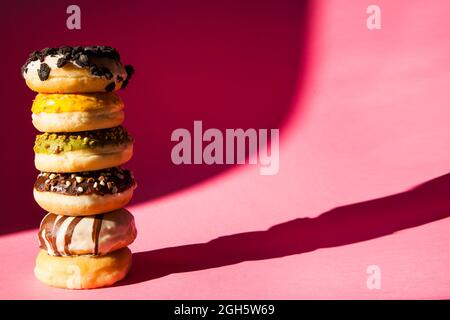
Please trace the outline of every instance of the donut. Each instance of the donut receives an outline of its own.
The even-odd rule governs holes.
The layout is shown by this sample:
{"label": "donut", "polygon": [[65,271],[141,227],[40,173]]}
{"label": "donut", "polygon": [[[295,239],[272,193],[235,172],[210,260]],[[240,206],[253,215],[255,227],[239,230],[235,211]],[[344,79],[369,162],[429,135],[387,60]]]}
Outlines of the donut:
{"label": "donut", "polygon": [[45,250],[40,250],[36,259],[36,264],[34,270],[34,274],[38,280],[47,285],[60,288],[75,289],[92,289],[111,285],[123,279],[130,269],[132,261],[132,254],[128,247],[123,248],[101,256],[82,255],[76,256],[56,256],[48,255]]}
{"label": "donut", "polygon": [[96,93],[74,94],[49,94],[39,93],[35,98],[32,107],[32,122],[36,129],[42,132],[72,132],[85,131],[115,127],[120,125],[124,121],[123,102],[117,94],[113,93]]}
{"label": "donut", "polygon": [[65,216],[48,213],[41,222],[38,233],[39,247],[44,250],[50,255],[59,256],[86,255],[104,255],[129,245],[135,240],[137,233],[134,221],[134,218],[130,212],[124,209],[120,209],[108,213],[90,216]]}
{"label": "donut", "polygon": [[97,171],[73,173],[59,173],[43,172],[39,173],[34,185],[33,193],[35,201],[46,211],[62,215],[75,216],[82,216],[99,214],[115,210],[125,206],[132,198],[133,192],[137,185],[131,171],[118,167],[111,168]]}
{"label": "donut", "polygon": [[40,51],[35,51],[31,53],[28,59],[22,68],[22,74],[29,88],[34,91],[42,93],[78,93],[101,92],[110,92],[125,88],[134,73],[134,68],[130,65],[122,65],[119,54],[114,48],[105,46],[71,47],[67,46],[63,46],[58,48],[46,48]]}
{"label": "donut", "polygon": [[133,139],[121,125],[113,128],[79,132],[67,133],[44,133],[36,136],[34,148],[35,154],[35,166],[39,171],[66,172],[93,171],[111,167],[118,166],[128,161],[132,157],[133,149]]}

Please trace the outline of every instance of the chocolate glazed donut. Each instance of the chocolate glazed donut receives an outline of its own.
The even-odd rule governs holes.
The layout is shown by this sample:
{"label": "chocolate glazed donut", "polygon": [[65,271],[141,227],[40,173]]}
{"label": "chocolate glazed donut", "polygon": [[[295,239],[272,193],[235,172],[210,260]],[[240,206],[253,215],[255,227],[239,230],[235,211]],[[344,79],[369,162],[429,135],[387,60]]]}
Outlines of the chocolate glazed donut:
{"label": "chocolate glazed donut", "polygon": [[131,172],[131,171],[116,167],[103,170],[72,173],[59,173],[41,172],[38,176],[34,186],[33,194],[36,201],[42,208],[49,212],[53,212],[61,215],[78,216],[89,216],[115,210],[124,207],[130,200],[136,187],[136,183]]}

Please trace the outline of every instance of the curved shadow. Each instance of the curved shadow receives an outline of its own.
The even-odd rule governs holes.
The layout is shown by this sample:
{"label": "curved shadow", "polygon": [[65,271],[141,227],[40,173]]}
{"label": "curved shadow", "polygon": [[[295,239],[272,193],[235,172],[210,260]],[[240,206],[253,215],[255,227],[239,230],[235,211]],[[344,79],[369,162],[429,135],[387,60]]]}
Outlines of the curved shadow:
{"label": "curved shadow", "polygon": [[236,264],[240,262],[275,258],[308,252],[321,248],[341,246],[385,236],[404,229],[418,226],[450,216],[450,173],[422,184],[408,191],[377,199],[339,207],[326,212],[315,218],[300,218],[273,226],[267,230],[241,233],[225,236],[203,243],[166,248],[133,254],[133,267],[131,273],[120,285],[128,285],[166,276],[170,274],[200,270]]}
{"label": "curved shadow", "polygon": [[[232,165],[173,165],[171,158],[171,151],[176,142],[172,142],[170,138],[173,131],[178,128],[187,128],[193,135],[193,122],[200,119],[203,123],[203,129],[216,128],[223,132],[227,129],[247,128],[281,128],[289,116],[304,74],[307,41],[309,1],[272,0],[245,4],[241,1],[232,1],[225,5],[209,1],[200,1],[203,5],[177,5],[177,24],[184,27],[173,29],[171,22],[155,17],[155,25],[165,33],[152,33],[153,42],[152,49],[146,53],[146,65],[140,65],[135,77],[133,85],[145,82],[145,90],[124,92],[124,100],[127,104],[126,123],[135,138],[135,155],[129,164],[140,183],[131,204],[149,200],[193,185],[233,167]],[[139,111],[144,101],[147,105],[144,117]],[[167,8],[158,8],[166,15]]]}

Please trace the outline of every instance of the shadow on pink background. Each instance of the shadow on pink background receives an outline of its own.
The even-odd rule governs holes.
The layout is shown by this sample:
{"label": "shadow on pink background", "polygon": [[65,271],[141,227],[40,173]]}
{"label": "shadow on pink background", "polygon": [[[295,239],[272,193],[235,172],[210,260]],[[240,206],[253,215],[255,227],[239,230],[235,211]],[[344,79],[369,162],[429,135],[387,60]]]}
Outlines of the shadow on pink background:
{"label": "shadow on pink background", "polygon": [[[450,42],[449,1],[377,1],[382,13],[382,30],[370,31],[366,28],[366,8],[372,1],[290,1],[285,0],[248,3],[195,1],[188,4],[180,1],[124,3],[81,2],[83,19],[81,32],[64,30],[66,3],[48,1],[48,5],[19,3],[3,8],[2,29],[15,31],[5,34],[1,55],[5,64],[2,85],[6,113],[5,132],[15,132],[19,123],[22,130],[11,139],[2,134],[2,144],[13,152],[1,153],[2,175],[10,183],[0,185],[5,200],[1,228],[2,273],[0,277],[1,298],[120,299],[314,299],[449,298],[450,188],[450,107]],[[25,86],[18,71],[29,50],[59,44],[103,43],[118,47],[125,63],[134,63],[138,73],[122,95],[126,104],[126,125],[136,138],[135,156],[128,166],[136,171],[139,187],[130,209],[135,216],[139,235],[132,247],[135,263],[127,279],[113,287],[90,291],[70,291],[44,287],[31,275],[37,250],[35,230],[43,213],[34,203],[30,194],[34,178],[32,143],[34,134],[29,109],[33,95]],[[173,166],[170,161],[170,133],[179,126],[192,130],[193,120],[203,120],[204,128],[281,128],[280,171],[276,176],[260,176],[258,167]],[[367,289],[367,266],[379,266],[382,277],[380,290]]]}
{"label": "shadow on pink background", "polygon": [[268,230],[241,233],[220,237],[205,243],[187,245],[136,253],[133,257],[135,266],[130,276],[123,282],[117,285],[127,285],[166,276],[173,273],[186,272],[220,267],[248,261],[278,258],[290,255],[299,254],[323,248],[347,245],[388,235],[401,230],[418,226],[450,216],[449,190],[450,186],[450,174],[447,174],[402,193],[382,198],[340,207],[328,211],[315,218],[299,218],[272,226]]}

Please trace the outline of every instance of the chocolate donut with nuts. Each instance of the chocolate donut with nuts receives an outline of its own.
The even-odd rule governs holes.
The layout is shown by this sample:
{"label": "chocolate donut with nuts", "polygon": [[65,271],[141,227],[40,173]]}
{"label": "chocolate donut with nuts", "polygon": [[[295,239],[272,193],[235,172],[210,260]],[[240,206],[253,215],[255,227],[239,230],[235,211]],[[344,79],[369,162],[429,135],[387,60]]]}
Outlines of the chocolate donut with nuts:
{"label": "chocolate donut with nuts", "polygon": [[34,197],[37,203],[44,209],[50,212],[62,215],[77,216],[91,215],[106,212],[120,208],[126,205],[132,197],[133,192],[137,185],[135,180],[131,171],[123,169],[119,167],[105,169],[96,171],[70,173],[40,172],[34,185]]}

